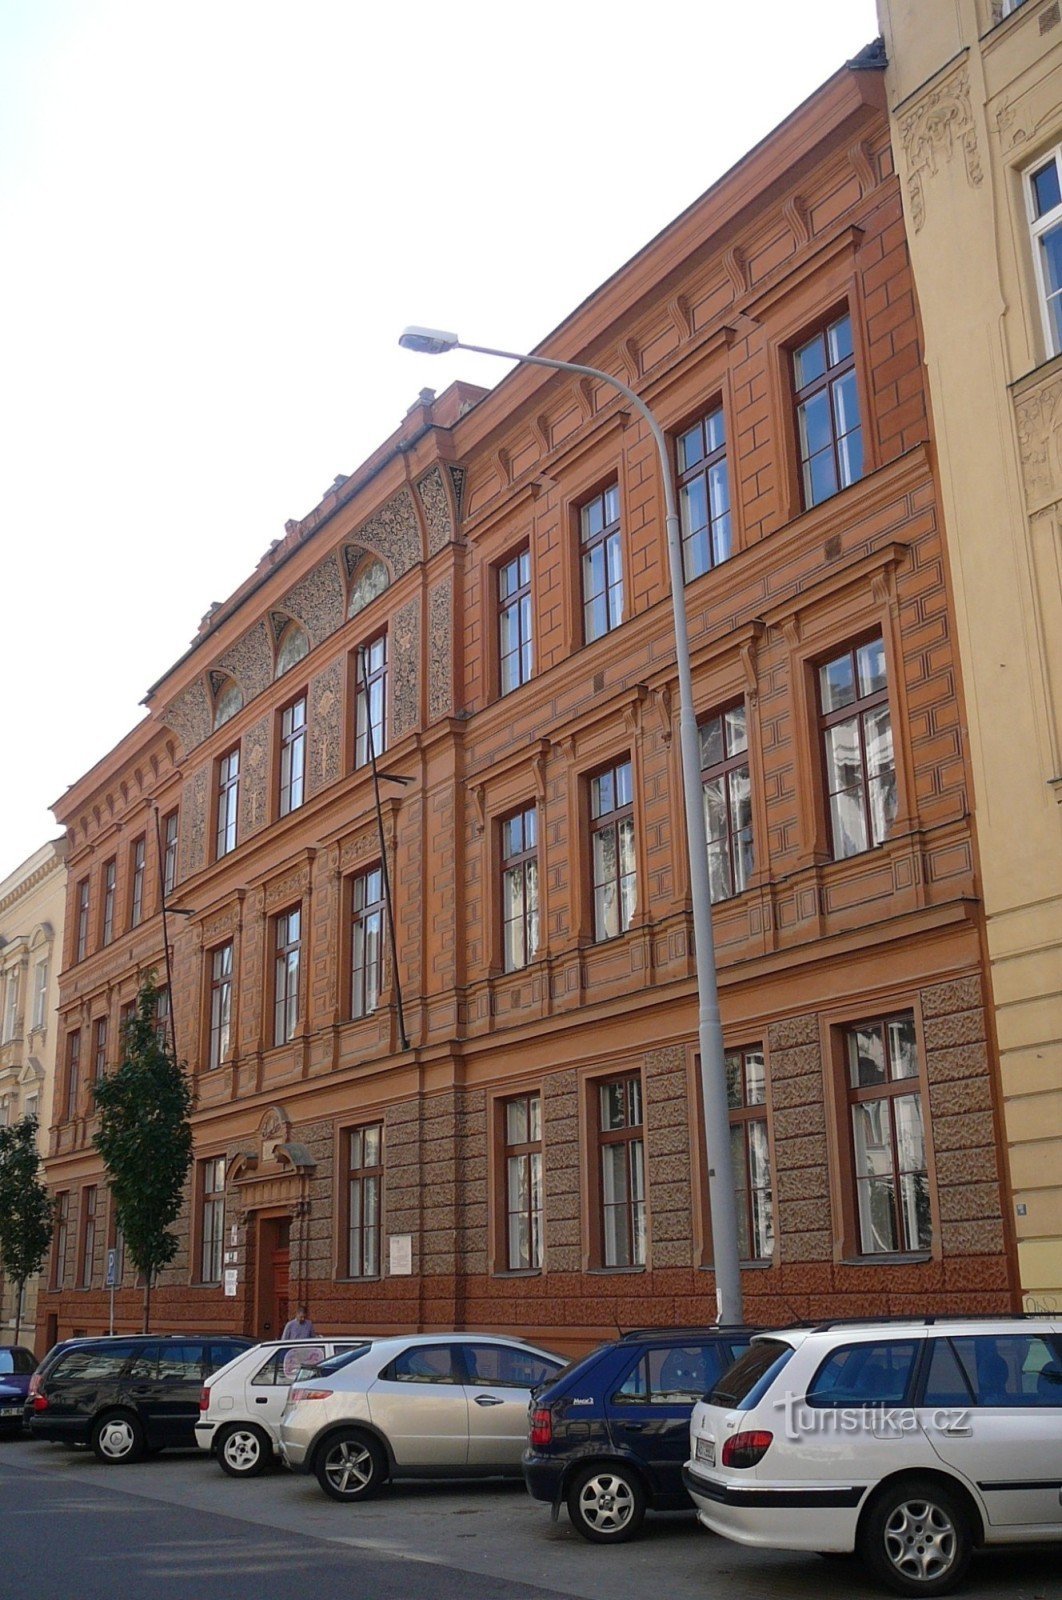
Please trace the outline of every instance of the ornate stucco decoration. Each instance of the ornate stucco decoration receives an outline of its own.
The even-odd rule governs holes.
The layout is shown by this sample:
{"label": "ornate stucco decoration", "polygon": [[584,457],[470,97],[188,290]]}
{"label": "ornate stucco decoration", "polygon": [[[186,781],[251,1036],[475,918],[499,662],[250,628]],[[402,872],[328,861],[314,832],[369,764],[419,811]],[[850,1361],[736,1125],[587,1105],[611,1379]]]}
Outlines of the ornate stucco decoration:
{"label": "ornate stucco decoration", "polygon": [[345,615],[345,603],[344,588],[337,560],[334,554],[311,570],[283,599],[282,607],[304,625],[312,645],[318,644],[342,625]]}
{"label": "ornate stucco decoration", "polygon": [[449,498],[440,468],[434,465],[416,484],[417,492],[422,504],[427,525],[429,553],[434,555],[454,538],[453,521]]}
{"label": "ornate stucco decoration", "polygon": [[263,618],[238,640],[214,666],[235,679],[243,690],[245,703],[267,688],[272,681],[274,664],[274,651],[267,624]]}
{"label": "ornate stucco decoration", "polygon": [[1019,397],[1015,403],[1018,438],[1027,503],[1031,511],[1062,498],[1062,369],[1037,387]]}
{"label": "ornate stucco decoration", "polygon": [[448,575],[444,581],[433,589],[429,596],[429,656],[428,721],[433,722],[451,714],[453,707],[452,689],[453,671],[452,612],[452,577]]}
{"label": "ornate stucco decoration", "polygon": [[395,614],[392,626],[393,646],[391,650],[392,672],[392,695],[391,716],[392,734],[395,741],[417,728],[419,716],[420,599],[415,596]]}
{"label": "ornate stucco decoration", "polygon": [[404,487],[355,531],[358,544],[381,555],[389,566],[393,579],[397,579],[421,560],[421,542],[416,511],[410,490]]}
{"label": "ornate stucco decoration", "polygon": [[182,879],[197,872],[206,864],[206,837],[207,803],[210,785],[210,767],[204,765],[185,783],[180,809],[179,874]]}
{"label": "ornate stucco decoration", "polygon": [[160,719],[175,732],[185,753],[194,749],[208,737],[212,729],[213,714],[210,696],[204,678],[197,678],[195,682],[187,687],[162,709]]}
{"label": "ornate stucco decoration", "polygon": [[927,177],[934,177],[942,165],[949,166],[957,150],[962,150],[968,183],[974,187],[981,185],[983,174],[970,100],[968,68],[963,64],[945,80],[934,87],[900,121],[900,132],[905,154],[910,212],[915,231],[919,231],[925,220],[925,183]]}
{"label": "ornate stucco decoration", "polygon": [[343,686],[343,663],[337,660],[311,680],[309,691],[309,730],[310,746],[306,777],[308,793],[313,795],[336,780],[340,774],[342,732],[341,721]]}
{"label": "ornate stucco decoration", "polygon": [[244,838],[264,827],[268,821],[268,789],[270,774],[269,749],[270,719],[266,716],[247,729],[241,742],[239,799],[238,836]]}
{"label": "ornate stucco decoration", "polygon": [[265,891],[265,908],[267,912],[272,912],[285,905],[300,899],[307,893],[310,885],[310,863],[304,864],[267,884]]}

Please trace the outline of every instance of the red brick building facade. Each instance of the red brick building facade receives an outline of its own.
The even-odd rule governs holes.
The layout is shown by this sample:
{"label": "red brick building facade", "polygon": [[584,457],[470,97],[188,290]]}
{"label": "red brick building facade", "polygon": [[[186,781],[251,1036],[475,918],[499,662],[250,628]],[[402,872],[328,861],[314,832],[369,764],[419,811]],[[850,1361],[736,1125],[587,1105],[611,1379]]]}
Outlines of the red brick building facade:
{"label": "red brick building facade", "polygon": [[[608,386],[520,367],[488,394],[457,383],[437,399],[427,390],[391,439],[277,544],[149,695],[147,719],[56,806],[69,835],[68,949],[60,1003],[66,1044],[48,1171],[63,1218],[40,1311],[51,1336],[107,1326],[104,1256],[113,1227],[92,1136],[91,1074],[114,1063],[120,1018],[144,965],[163,969],[158,860],[171,887],[172,1001],[178,1048],[196,1077],[195,1156],[178,1259],[157,1289],[158,1324],[274,1332],[298,1290],[323,1329],[498,1327],[575,1349],[626,1324],[708,1320],[714,1315],[662,487],[648,430]],[[548,337],[542,352],[612,370],[647,398],[672,439],[687,536],[687,600],[710,825],[721,1000],[730,1075],[747,1316],[768,1321],[843,1313],[1011,1307],[1012,1244],[998,1149],[997,1083],[958,683],[915,304],[878,64],[872,56],[843,70]],[[402,1040],[380,867],[389,865],[405,1033]],[[136,1325],[140,1298],[128,1267],[117,1295],[119,1326]],[[370,735],[382,776],[378,827],[369,758]]]}

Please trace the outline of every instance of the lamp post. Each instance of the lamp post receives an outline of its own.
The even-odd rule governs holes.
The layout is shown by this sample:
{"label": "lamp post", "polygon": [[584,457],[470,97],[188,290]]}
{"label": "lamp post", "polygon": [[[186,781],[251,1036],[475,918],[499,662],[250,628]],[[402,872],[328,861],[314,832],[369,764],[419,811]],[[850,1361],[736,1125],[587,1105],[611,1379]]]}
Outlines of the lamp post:
{"label": "lamp post", "polygon": [[453,333],[413,326],[406,329],[398,341],[404,348],[431,355],[458,349],[540,367],[592,377],[619,391],[644,417],[657,446],[665,495],[666,523],[680,699],[680,747],[689,860],[699,1007],[699,1045],[718,1321],[738,1325],[743,1319],[735,1189],[733,1179],[725,1066],[712,927],[707,837],[700,769],[699,737],[695,715],[686,613],[681,532],[665,435],[652,410],[636,392],[611,374],[591,366],[464,343]]}

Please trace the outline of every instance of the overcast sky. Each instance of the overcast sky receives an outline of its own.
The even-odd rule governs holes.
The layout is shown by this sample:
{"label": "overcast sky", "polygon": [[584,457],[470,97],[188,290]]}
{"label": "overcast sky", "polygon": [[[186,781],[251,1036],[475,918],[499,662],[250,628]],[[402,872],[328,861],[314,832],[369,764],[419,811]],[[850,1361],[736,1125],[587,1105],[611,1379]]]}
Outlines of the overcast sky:
{"label": "overcast sky", "polygon": [[408,0],[388,6],[350,0],[189,0],[175,8],[131,0],[0,0],[0,552],[4,697],[0,776],[0,880],[58,830],[47,808],[138,721],[144,692],[186,648],[205,610],[237,587],[290,518],[306,515],[339,473],[349,473],[393,430],[422,387],[499,380],[505,367],[460,354],[434,360],[398,350],[396,336],[409,321],[454,328],[470,341],[529,348],[877,32],[873,0],[761,0],[754,6],[699,0],[536,0],[519,7],[478,0]]}

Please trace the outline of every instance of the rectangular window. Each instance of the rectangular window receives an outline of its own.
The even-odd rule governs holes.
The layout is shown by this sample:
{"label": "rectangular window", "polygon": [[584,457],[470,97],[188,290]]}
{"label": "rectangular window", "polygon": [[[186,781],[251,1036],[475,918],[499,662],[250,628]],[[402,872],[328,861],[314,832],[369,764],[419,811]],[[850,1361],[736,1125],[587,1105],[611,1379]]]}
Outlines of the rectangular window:
{"label": "rectangular window", "polygon": [[384,634],[357,650],[357,665],[355,767],[362,767],[386,750],[387,636]]}
{"label": "rectangular window", "polygon": [[224,1232],[225,1191],[225,1157],[217,1157],[201,1162],[201,1282],[216,1283],[221,1281]]}
{"label": "rectangular window", "polygon": [[1026,197],[1034,253],[1036,276],[1048,354],[1053,355],[1062,351],[1062,146],[1026,173]]}
{"label": "rectangular window", "polygon": [[678,438],[679,501],[685,580],[689,582],[728,559],[731,553],[731,519],[724,414],[721,406],[714,409]]}
{"label": "rectangular window", "polygon": [[850,314],[845,313],[822,329],[793,352],[793,379],[805,509],[813,507],[859,479],[863,474],[862,436]]}
{"label": "rectangular window", "polygon": [[5,988],[5,996],[2,1038],[5,1043],[16,1038],[20,982],[20,973],[18,968],[13,968],[7,973]]}
{"label": "rectangular window", "polygon": [[108,1018],[104,1016],[96,1019],[94,1026],[94,1075],[97,1080],[105,1075],[107,1064]]}
{"label": "rectangular window", "polygon": [[882,844],[897,811],[897,794],[884,644],[879,637],[839,655],[819,667],[819,693],[827,791],[834,859],[841,859]]}
{"label": "rectangular window", "polygon": [[532,1093],[509,1099],[504,1105],[505,1125],[507,1264],[509,1270],[526,1270],[542,1268],[543,1212],[543,1162],[540,1094]]}
{"label": "rectangular window", "polygon": [[705,721],[699,728],[701,769],[708,847],[711,896],[713,903],[744,892],[754,865],[752,827],[751,791],[745,705],[741,703]]}
{"label": "rectangular window", "polygon": [[602,1260],[606,1267],[641,1265],[645,1264],[647,1235],[644,1160],[642,1090],[640,1078],[635,1075],[598,1085],[598,1149],[601,1183]]}
{"label": "rectangular window", "polygon": [[744,1261],[770,1259],[774,1246],[773,1203],[766,1101],[766,1068],[762,1046],[727,1052],[725,1056],[732,1161],[735,1185],[740,1256]]}
{"label": "rectangular window", "polygon": [[79,1095],[81,1039],[80,1030],[75,1030],[67,1038],[67,1077],[66,1117],[69,1121],[76,1115]]}
{"label": "rectangular window", "polygon": [[178,820],[178,811],[173,811],[164,818],[162,824],[163,850],[163,881],[164,895],[168,899],[175,889],[177,880]]}
{"label": "rectangular window", "polygon": [[348,1229],[347,1274],[351,1278],[376,1277],[380,1275],[380,1252],[383,1163],[383,1125],[378,1123],[349,1131],[348,1139]]}
{"label": "rectangular window", "polygon": [[116,895],[116,860],[112,858],[105,865],[103,871],[103,897],[101,942],[105,947],[112,941],[114,934],[114,918]]}
{"label": "rectangular window", "polygon": [[591,778],[590,790],[594,903],[594,939],[599,942],[615,937],[629,929],[636,909],[637,891],[634,828],[632,766],[628,759]]}
{"label": "rectangular window", "polygon": [[580,528],[584,643],[590,643],[620,625],[624,617],[624,587],[620,519],[619,484],[613,484],[582,507],[580,513]]}
{"label": "rectangular window", "polygon": [[49,972],[49,963],[46,958],[37,962],[35,968],[33,1019],[33,1029],[39,1032],[45,1028],[47,1013],[47,996]]}
{"label": "rectangular window", "polygon": [[239,746],[220,759],[218,766],[218,781],[216,827],[216,855],[220,859],[236,847],[239,786]]}
{"label": "rectangular window", "polygon": [[303,805],[306,743],[306,699],[303,695],[281,713],[279,815],[284,816]]}
{"label": "rectangular window", "polygon": [[77,927],[75,960],[82,961],[88,953],[89,921],[89,879],[85,878],[79,883],[77,891]]}
{"label": "rectangular window", "polygon": [[502,821],[502,902],[504,967],[507,973],[522,968],[535,958],[539,944],[538,860],[537,847],[537,808],[532,806]]}
{"label": "rectangular window", "polygon": [[143,919],[146,851],[146,839],[142,837],[134,841],[131,852],[131,881],[130,928],[136,928]]}
{"label": "rectangular window", "polygon": [[53,1240],[52,1276],[51,1287],[55,1290],[60,1290],[64,1287],[69,1226],[70,1208],[70,1195],[68,1190],[56,1195],[55,1226]]}
{"label": "rectangular window", "polygon": [[297,908],[277,917],[275,923],[274,1042],[275,1046],[285,1044],[294,1037],[298,1021],[299,1004],[301,944],[301,908]]}
{"label": "rectangular window", "polygon": [[376,1008],[382,981],[382,959],[385,910],[382,869],[377,866],[360,873],[351,882],[351,1018],[359,1018],[371,1014]]}
{"label": "rectangular window", "polygon": [[232,997],[233,961],[233,944],[229,942],[212,952],[211,967],[210,1034],[208,1061],[211,1069],[217,1068],[229,1057]]}
{"label": "rectangular window", "polygon": [[164,1049],[170,1049],[172,1044],[172,1037],[170,1025],[171,1017],[171,1001],[169,987],[163,986],[158,991],[155,1002],[154,1025],[155,1036],[160,1046]]}
{"label": "rectangular window", "polygon": [[498,569],[500,692],[503,696],[530,679],[533,665],[533,643],[531,597],[531,565],[530,550],[528,546]]}
{"label": "rectangular window", "polygon": [[868,1255],[927,1251],[932,1243],[932,1226],[917,1039],[913,1014],[907,1013],[855,1025],[845,1032],[846,1072],[861,1253]]}
{"label": "rectangular window", "polygon": [[93,1282],[97,1207],[97,1188],[89,1185],[81,1191],[81,1228],[79,1286],[83,1288],[90,1288]]}

